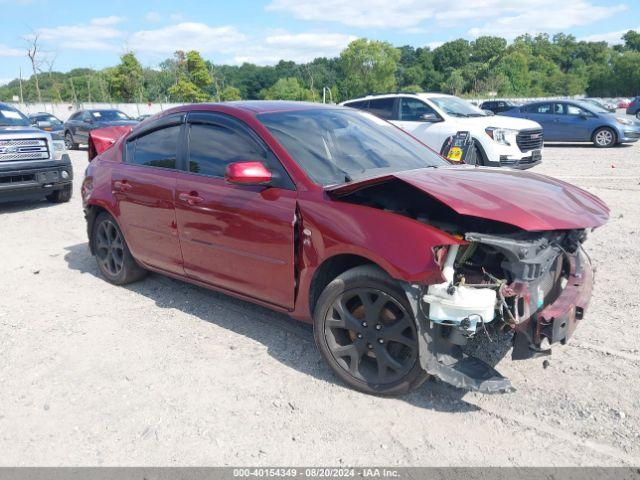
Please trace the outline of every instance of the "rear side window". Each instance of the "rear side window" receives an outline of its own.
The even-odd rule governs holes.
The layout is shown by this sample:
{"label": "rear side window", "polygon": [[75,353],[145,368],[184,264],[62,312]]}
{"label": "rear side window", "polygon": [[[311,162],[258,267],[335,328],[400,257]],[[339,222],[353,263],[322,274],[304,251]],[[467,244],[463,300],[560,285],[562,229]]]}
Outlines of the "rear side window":
{"label": "rear side window", "polygon": [[393,111],[395,99],[393,96],[389,98],[385,98],[370,100],[369,102],[368,111],[373,114],[381,118],[388,120],[393,118]]}
{"label": "rear side window", "polygon": [[552,104],[550,103],[544,103],[542,104],[537,104],[526,106],[524,109],[525,111],[530,113],[545,114],[551,114],[553,113]]}
{"label": "rear side window", "polygon": [[189,128],[189,172],[204,175],[219,177],[224,177],[226,166],[231,163],[241,161],[264,161],[266,152],[248,136],[237,131],[220,125],[206,124],[191,124]]}
{"label": "rear side window", "polygon": [[357,101],[346,103],[345,104],[346,107],[348,107],[360,109],[367,109],[368,107],[369,102],[368,100],[364,100],[362,101]]}
{"label": "rear side window", "polygon": [[134,141],[127,145],[126,158],[126,163],[144,166],[171,169],[176,169],[177,148],[179,142],[181,126],[176,125],[154,131],[138,138]]}

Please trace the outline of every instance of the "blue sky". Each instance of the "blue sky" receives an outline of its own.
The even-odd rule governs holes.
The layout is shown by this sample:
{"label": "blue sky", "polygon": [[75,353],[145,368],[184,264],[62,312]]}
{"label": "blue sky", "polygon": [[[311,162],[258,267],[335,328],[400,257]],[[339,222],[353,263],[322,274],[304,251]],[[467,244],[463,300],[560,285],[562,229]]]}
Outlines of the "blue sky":
{"label": "blue sky", "polygon": [[52,62],[55,70],[66,71],[78,67],[101,68],[118,63],[118,56],[127,50],[134,50],[145,66],[154,66],[178,49],[198,49],[206,58],[218,63],[238,64],[247,61],[262,64],[273,64],[279,59],[306,61],[318,56],[336,56],[353,38],[364,37],[388,41],[396,45],[435,46],[445,41],[460,37],[472,39],[480,35],[498,35],[511,39],[522,33],[559,32],[571,33],[580,39],[603,40],[616,44],[627,29],[640,29],[640,0],[377,0],[310,0],[158,1],[114,0],[98,2],[70,0],[0,0],[0,84],[16,77],[21,67],[25,77],[31,72],[26,53],[28,36],[38,34],[43,52],[41,69],[47,70]]}

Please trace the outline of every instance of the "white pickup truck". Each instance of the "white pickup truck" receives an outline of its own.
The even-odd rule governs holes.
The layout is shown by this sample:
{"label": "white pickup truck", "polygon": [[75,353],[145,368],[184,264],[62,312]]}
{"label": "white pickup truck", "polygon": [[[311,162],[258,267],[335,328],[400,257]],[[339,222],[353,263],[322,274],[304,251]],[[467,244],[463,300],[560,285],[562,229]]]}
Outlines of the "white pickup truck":
{"label": "white pickup truck", "polygon": [[0,102],[0,199],[21,194],[42,194],[51,202],[58,203],[70,201],[72,194],[73,169],[63,139],[54,138],[51,133],[32,127],[28,117],[9,105]]}

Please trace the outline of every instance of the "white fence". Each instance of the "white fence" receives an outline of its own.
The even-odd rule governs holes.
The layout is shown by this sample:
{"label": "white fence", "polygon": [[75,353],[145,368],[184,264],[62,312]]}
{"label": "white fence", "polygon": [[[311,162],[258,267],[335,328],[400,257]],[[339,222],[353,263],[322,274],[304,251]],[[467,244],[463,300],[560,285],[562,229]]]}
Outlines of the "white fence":
{"label": "white fence", "polygon": [[54,115],[65,122],[71,114],[80,109],[117,109],[134,118],[144,114],[153,114],[182,104],[178,103],[172,103],[168,104],[158,103],[83,103],[79,104],[67,103],[28,103],[24,104],[18,103],[11,103],[15,108],[27,115],[40,112],[46,112]]}

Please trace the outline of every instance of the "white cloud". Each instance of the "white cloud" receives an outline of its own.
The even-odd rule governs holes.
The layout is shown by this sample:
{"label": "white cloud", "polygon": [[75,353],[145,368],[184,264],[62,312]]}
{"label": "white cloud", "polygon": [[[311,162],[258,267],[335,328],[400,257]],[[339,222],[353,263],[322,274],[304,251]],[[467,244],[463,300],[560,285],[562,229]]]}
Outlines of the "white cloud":
{"label": "white cloud", "polygon": [[620,44],[624,43],[621,37],[630,30],[635,30],[636,32],[640,32],[640,25],[639,27],[604,33],[598,34],[594,34],[580,38],[579,40],[586,41],[597,42],[604,41],[611,45],[616,44]]}
{"label": "white cloud", "polygon": [[26,56],[26,49],[20,49],[9,47],[3,44],[0,44],[0,57],[19,57]]}
{"label": "white cloud", "polygon": [[6,85],[7,84],[13,80],[15,79],[13,78],[0,78],[0,86]]}
{"label": "white cloud", "polygon": [[420,27],[432,27],[434,23],[441,28],[450,25],[458,29],[462,25],[471,25],[467,33],[473,37],[481,35],[497,35],[512,38],[522,33],[550,32],[570,29],[575,26],[586,25],[600,21],[624,10],[624,5],[602,6],[598,4],[604,0],[529,0],[525,1],[519,0],[396,0],[392,2],[388,0],[325,0],[320,4],[311,0],[272,0],[266,10],[287,13],[300,20],[334,22],[357,28],[403,28],[409,33],[420,33]]}
{"label": "white cloud", "polygon": [[[41,41],[49,43],[58,48],[82,50],[117,51],[121,49],[123,35],[122,31],[113,27],[117,24],[125,20],[121,17],[111,16],[91,19],[87,24],[68,25],[49,28],[42,28],[36,31],[36,33]],[[25,39],[33,38],[33,34],[25,35]]]}
{"label": "white cloud", "polygon": [[349,43],[357,38],[356,36],[335,33],[313,32],[293,34],[281,31],[268,36],[262,41],[257,41],[237,49],[239,53],[234,56],[234,62],[239,63],[248,62],[260,64],[271,64],[276,63],[281,59],[299,62],[306,62],[318,57],[332,57],[338,55]]}
{"label": "white cloud", "polygon": [[95,18],[89,21],[92,25],[105,26],[115,25],[124,22],[126,18],[122,17],[113,15],[114,16]]}
{"label": "white cloud", "polygon": [[132,34],[127,43],[134,51],[165,55],[169,55],[178,50],[197,50],[202,53],[225,52],[231,52],[235,46],[244,41],[246,37],[234,27],[230,26],[212,27],[203,23],[185,22],[156,29],[139,31]]}
{"label": "white cloud", "polygon": [[496,35],[508,38],[512,38],[525,33],[534,34],[544,32],[552,32],[565,31],[573,27],[588,25],[605,19],[625,10],[626,6],[622,5],[604,6],[597,6],[583,0],[566,0],[562,3],[558,3],[557,0],[537,0],[528,3],[527,8],[518,11],[514,10],[515,14],[493,19],[482,26],[469,29],[468,34],[473,37],[484,35]]}

